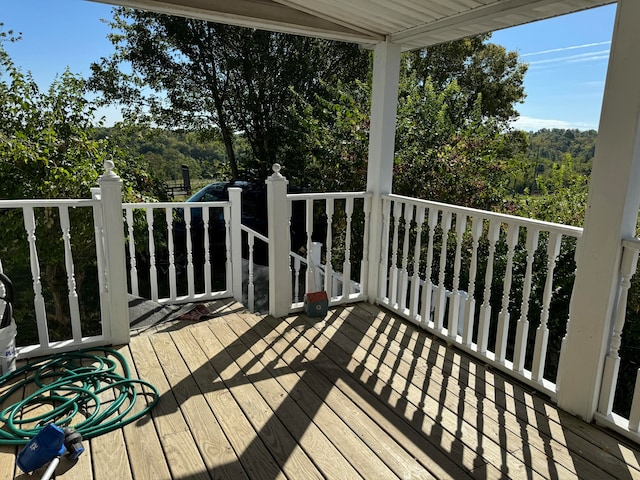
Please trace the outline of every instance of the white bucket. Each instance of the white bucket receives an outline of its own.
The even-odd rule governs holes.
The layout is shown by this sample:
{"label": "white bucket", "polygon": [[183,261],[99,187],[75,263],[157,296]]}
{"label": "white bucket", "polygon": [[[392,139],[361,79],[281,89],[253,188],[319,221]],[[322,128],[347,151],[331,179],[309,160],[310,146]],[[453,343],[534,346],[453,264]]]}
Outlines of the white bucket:
{"label": "white bucket", "polygon": [[15,341],[17,333],[16,323],[13,319],[8,327],[0,328],[0,376],[4,375],[15,370],[16,368],[16,362],[17,354],[15,345]]}

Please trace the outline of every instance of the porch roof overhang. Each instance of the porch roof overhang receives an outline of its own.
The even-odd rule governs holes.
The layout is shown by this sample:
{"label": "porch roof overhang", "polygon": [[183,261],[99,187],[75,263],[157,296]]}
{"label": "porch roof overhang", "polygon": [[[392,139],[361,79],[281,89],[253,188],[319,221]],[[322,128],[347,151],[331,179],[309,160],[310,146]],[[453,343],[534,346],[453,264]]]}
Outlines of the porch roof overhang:
{"label": "porch roof overhang", "polygon": [[103,3],[207,20],[222,23],[350,42],[370,46],[385,40],[402,45],[405,50],[419,48],[587,9],[612,3],[614,0],[389,0],[385,1],[359,0],[339,1],[331,0],[93,0]]}

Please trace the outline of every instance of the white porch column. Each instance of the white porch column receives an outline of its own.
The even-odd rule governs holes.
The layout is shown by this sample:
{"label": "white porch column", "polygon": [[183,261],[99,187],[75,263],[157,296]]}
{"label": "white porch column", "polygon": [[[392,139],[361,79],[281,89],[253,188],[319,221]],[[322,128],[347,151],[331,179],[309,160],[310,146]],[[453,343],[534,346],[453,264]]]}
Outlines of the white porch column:
{"label": "white porch column", "polygon": [[130,333],[129,316],[127,296],[127,283],[124,230],[122,199],[122,180],[113,172],[114,164],[110,161],[105,161],[105,173],[99,178],[100,194],[102,205],[104,233],[103,237],[106,269],[107,270],[106,289],[108,308],[108,318],[106,323],[103,317],[103,328],[110,328],[109,337],[114,345],[129,343]]}
{"label": "white porch column", "polygon": [[266,179],[267,190],[268,232],[269,243],[268,247],[269,257],[269,313],[275,317],[283,317],[288,315],[292,300],[292,279],[290,265],[290,222],[289,207],[287,199],[287,190],[288,180],[280,174],[280,165],[276,164],[273,167],[274,173]]}
{"label": "white porch column", "polygon": [[611,330],[612,312],[620,279],[621,240],[634,237],[640,201],[640,58],[636,52],[640,41],[640,3],[636,0],[619,0],[593,167],[583,236],[577,259],[577,269],[570,312],[570,321],[563,351],[558,380],[558,403],[560,407],[589,421],[596,410],[602,377],[602,370]]}
{"label": "white porch column", "polygon": [[369,228],[370,235],[369,246],[369,266],[368,289],[367,293],[369,301],[373,302],[378,297],[382,223],[381,195],[391,193],[393,169],[400,65],[400,45],[386,41],[376,45],[374,52],[373,79],[371,103],[369,148],[367,182],[367,191],[374,194],[372,205]]}

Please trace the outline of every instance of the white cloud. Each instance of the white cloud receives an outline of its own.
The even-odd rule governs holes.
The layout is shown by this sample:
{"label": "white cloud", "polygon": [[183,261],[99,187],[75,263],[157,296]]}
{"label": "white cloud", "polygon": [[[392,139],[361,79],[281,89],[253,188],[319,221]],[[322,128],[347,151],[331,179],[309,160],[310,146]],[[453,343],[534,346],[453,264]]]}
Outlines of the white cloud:
{"label": "white cloud", "polygon": [[612,41],[606,41],[604,42],[598,42],[572,46],[558,48],[523,54],[522,53],[521,57],[525,57],[535,55],[539,55],[559,52],[577,49],[587,48],[595,46],[610,45]]}
{"label": "white cloud", "polygon": [[529,62],[530,65],[537,65],[561,62],[568,63],[582,62],[587,61],[591,61],[603,59],[607,59],[609,56],[609,50],[601,50],[599,51],[579,54],[559,57],[549,59],[539,60]]}
{"label": "white cloud", "polygon": [[577,129],[582,130],[597,129],[597,125],[590,124],[585,122],[572,122],[563,120],[549,119],[536,118],[524,116],[520,116],[516,121],[512,122],[511,126],[516,129],[527,131],[536,131],[544,128],[549,129]]}

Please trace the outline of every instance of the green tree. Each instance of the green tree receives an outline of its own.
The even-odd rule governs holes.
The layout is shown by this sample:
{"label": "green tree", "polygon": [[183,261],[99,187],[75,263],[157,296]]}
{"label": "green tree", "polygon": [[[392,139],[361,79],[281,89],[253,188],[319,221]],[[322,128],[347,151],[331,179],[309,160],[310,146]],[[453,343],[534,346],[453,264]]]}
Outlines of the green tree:
{"label": "green tree", "polygon": [[[426,54],[410,52],[403,55],[399,92],[393,192],[423,198],[483,208],[500,208],[509,181],[507,163],[525,151],[529,143],[526,134],[507,130],[505,115],[517,100],[522,98],[522,75],[502,75],[502,82],[508,84],[493,91],[515,91],[513,98],[493,98],[491,108],[485,108],[485,97],[471,89],[461,87],[456,78],[468,81],[469,74],[460,63],[501,65],[501,58],[514,56],[496,48],[476,48],[483,60],[478,60],[464,48],[468,43],[481,45],[482,38],[455,42],[458,46],[436,49],[442,59],[443,69],[436,84],[415,67],[415,59],[424,59]],[[304,128],[305,162],[308,183],[315,188],[325,188],[359,190],[365,188],[371,85],[366,82],[340,82],[323,89],[311,103],[300,97],[293,108],[300,118],[299,124]],[[466,52],[463,57],[444,60],[446,49]],[[499,59],[492,63],[486,59],[490,52]],[[513,68],[522,73],[524,68]]]}
{"label": "green tree", "polygon": [[554,163],[550,171],[546,176],[539,176],[536,180],[539,191],[536,195],[522,195],[516,196],[515,207],[517,214],[525,217],[569,225],[578,226],[583,225],[588,193],[588,176],[576,171],[572,157],[567,152],[562,163]]}
{"label": "green tree", "polygon": [[481,115],[505,123],[518,116],[515,106],[523,101],[525,97],[523,81],[528,65],[521,62],[517,52],[507,52],[504,47],[489,42],[491,34],[484,34],[405,53],[403,67],[407,76],[412,76],[419,85],[431,84],[436,92],[442,92],[455,81],[466,101],[461,111],[463,115],[471,115],[476,106],[476,98],[479,93],[482,97]]}
{"label": "green tree", "polygon": [[[92,138],[95,106],[85,99],[85,81],[66,70],[45,92],[41,91],[29,73],[25,74],[15,65],[0,41],[0,199],[31,199],[90,198],[90,188],[96,185],[105,160],[114,160],[118,173],[123,177],[125,198],[130,200],[153,193],[156,185],[145,167],[106,138],[99,140]],[[53,306],[52,321],[63,329],[68,328],[69,318],[64,299],[68,293],[58,210],[53,207],[36,208],[36,236],[46,300]],[[22,317],[28,319],[34,314],[28,309],[30,287],[29,250],[26,244],[21,211],[9,210],[0,214],[0,228],[3,232],[3,241],[0,247],[0,256],[3,266],[22,287],[15,290],[21,295]],[[72,249],[76,265],[75,276],[78,291],[82,292],[86,276],[95,266],[95,245],[93,223],[90,208],[72,209]],[[0,38],[6,41],[12,38],[10,33],[0,33]],[[56,327],[51,331],[56,336]],[[35,325],[35,321],[24,324]]]}
{"label": "green tree", "polygon": [[498,123],[494,119],[484,117],[482,113],[482,98],[479,94],[475,99],[474,108],[466,114],[466,107],[470,100],[455,81],[447,85],[444,90],[438,92],[428,80],[422,84],[409,77],[404,81],[399,108],[396,153],[394,176],[394,192],[437,201],[480,208],[491,209],[499,205],[503,197],[505,179],[503,162],[506,156],[502,151],[511,152],[510,148],[505,147],[510,137],[503,135]]}
{"label": "green tree", "polygon": [[[359,50],[357,46],[309,38],[243,28],[120,8],[115,10],[112,26],[116,32],[110,36],[116,52],[93,66],[92,88],[104,92],[106,101],[119,100],[137,114],[146,108],[156,122],[165,126],[204,131],[219,130],[224,143],[233,179],[240,175],[233,143],[235,132],[243,132],[251,147],[255,161],[245,167],[245,175],[262,179],[275,161],[281,162],[294,176],[299,167],[297,149],[299,131],[288,110],[296,92],[311,100],[322,80],[364,78],[368,70],[368,54]],[[124,64],[131,73],[123,74]]]}
{"label": "green tree", "polygon": [[366,189],[370,99],[370,84],[363,82],[355,82],[349,85],[339,81],[334,85],[324,84],[324,92],[316,96],[312,103],[299,96],[292,106],[292,113],[298,116],[297,122],[302,133],[300,154],[304,161],[304,170],[302,174],[306,186],[318,191],[357,191]]}

